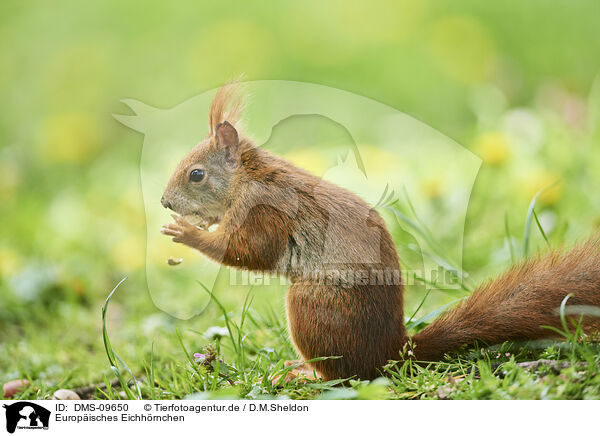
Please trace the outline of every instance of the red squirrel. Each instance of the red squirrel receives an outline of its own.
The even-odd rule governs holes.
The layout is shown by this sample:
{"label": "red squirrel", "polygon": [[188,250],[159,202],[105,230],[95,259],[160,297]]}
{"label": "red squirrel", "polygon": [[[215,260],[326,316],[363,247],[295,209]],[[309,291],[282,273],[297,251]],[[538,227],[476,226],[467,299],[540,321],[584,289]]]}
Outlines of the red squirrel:
{"label": "red squirrel", "polygon": [[[274,271],[286,275],[291,283],[286,299],[288,325],[293,343],[304,361],[325,356],[342,356],[310,363],[308,369],[325,380],[353,377],[372,379],[380,375],[381,368],[390,360],[398,360],[403,349],[420,361],[438,361],[444,354],[480,341],[490,344],[537,339],[553,335],[552,331],[541,326],[561,327],[558,307],[566,296],[572,294],[568,304],[600,306],[600,242],[594,238],[564,253],[555,252],[517,264],[492,282],[482,285],[467,299],[411,338],[406,335],[403,314],[403,284],[385,272],[399,272],[399,260],[394,243],[384,221],[375,210],[355,194],[323,180],[256,146],[235,128],[243,108],[232,84],[219,89],[209,109],[209,135],[188,153],[179,164],[168,183],[161,200],[163,206],[176,212],[173,223],[163,226],[161,232],[225,265],[257,271]],[[362,279],[348,280],[348,270]],[[600,324],[592,319],[588,326],[598,329]],[[207,232],[206,227],[217,223],[217,230]],[[337,269],[343,272],[334,278],[330,274]]]}

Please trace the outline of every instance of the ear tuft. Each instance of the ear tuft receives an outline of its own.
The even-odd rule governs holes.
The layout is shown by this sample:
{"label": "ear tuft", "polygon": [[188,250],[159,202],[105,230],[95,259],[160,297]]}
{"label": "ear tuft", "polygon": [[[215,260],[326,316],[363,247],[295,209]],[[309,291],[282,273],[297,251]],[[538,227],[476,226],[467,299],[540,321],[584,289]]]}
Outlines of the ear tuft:
{"label": "ear tuft", "polygon": [[218,125],[227,120],[232,124],[237,124],[239,120],[244,107],[244,101],[239,84],[239,79],[221,87],[217,91],[210,105],[209,114],[209,136],[215,136]]}

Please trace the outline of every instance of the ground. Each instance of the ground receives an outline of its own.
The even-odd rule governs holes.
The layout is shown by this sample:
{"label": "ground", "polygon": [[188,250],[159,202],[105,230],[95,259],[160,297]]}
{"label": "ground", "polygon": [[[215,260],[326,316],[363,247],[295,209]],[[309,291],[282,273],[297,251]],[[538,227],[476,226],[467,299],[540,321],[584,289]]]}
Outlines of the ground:
{"label": "ground", "polygon": [[[406,317],[412,334],[433,320],[443,309],[523,258],[588,238],[600,229],[600,79],[598,1],[541,0],[497,2],[432,0],[413,2],[382,0],[349,5],[311,0],[273,4],[213,2],[176,3],[108,0],[93,5],[73,0],[57,3],[0,1],[0,290],[0,384],[26,378],[31,386],[15,398],[46,399],[61,387],[95,398],[161,398],[218,397],[263,398],[541,399],[600,398],[596,338],[576,335],[552,343],[485,345],[447,357],[440,363],[391,363],[374,382],[272,384],[272,377],[284,373],[284,361],[297,358],[288,336],[284,310],[285,286],[232,286],[222,283],[213,290],[215,298],[200,315],[182,320],[161,311],[148,290],[146,273],[148,233],[160,237],[160,226],[147,225],[146,207],[161,200],[141,197],[140,157],[145,138],[115,120],[110,114],[132,115],[128,108],[166,110],[242,74],[247,81],[271,79],[316,83],[376,100],[441,133],[450,142],[482,159],[464,219],[464,238],[449,221],[459,213],[452,185],[464,171],[454,154],[442,157],[443,168],[429,168],[426,158],[411,185],[417,198],[407,199],[400,184],[387,203],[396,212],[385,215],[404,269],[417,269],[424,259],[443,269],[454,263],[442,253],[461,252],[463,286],[448,290],[419,276],[406,291]],[[279,125],[283,156],[319,175],[331,165],[324,157],[336,141],[312,141],[331,130],[321,124],[304,137],[304,125],[291,118]],[[396,164],[374,143],[360,144],[365,157],[381,163],[380,172],[406,179],[412,168]],[[174,307],[185,307],[191,297],[208,294],[198,283],[183,285],[171,299]],[[387,145],[413,137],[384,125],[377,133]],[[268,116],[270,107],[262,101],[250,101],[251,120]],[[190,129],[199,135],[185,139],[193,143],[206,134],[206,121],[194,115]],[[166,149],[179,147],[170,128],[154,143]],[[103,323],[102,311],[110,291],[127,276],[108,303]],[[181,156],[175,155],[161,169],[172,169]]]}

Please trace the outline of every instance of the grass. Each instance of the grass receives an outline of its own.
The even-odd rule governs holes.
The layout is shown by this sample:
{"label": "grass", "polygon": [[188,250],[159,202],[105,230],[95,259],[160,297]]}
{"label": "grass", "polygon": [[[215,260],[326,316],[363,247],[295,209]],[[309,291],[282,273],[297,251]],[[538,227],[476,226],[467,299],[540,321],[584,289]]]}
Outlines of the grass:
{"label": "grass", "polygon": [[[595,338],[568,334],[562,342],[504,345],[452,355],[439,364],[391,363],[379,380],[371,383],[351,379],[346,385],[282,383],[274,388],[268,378],[285,373],[283,361],[297,358],[287,333],[284,309],[285,286],[217,286],[205,311],[190,320],[173,318],[157,308],[146,286],[146,213],[140,193],[140,136],[116,122],[109,114],[124,112],[120,101],[128,97],[161,108],[176,106],[191,96],[245,73],[248,80],[285,79],[312,82],[343,89],[389,104],[445,134],[484,160],[469,198],[460,263],[449,257],[458,239],[450,223],[457,212],[452,182],[461,165],[449,154],[446,165],[413,181],[412,200],[400,184],[387,185],[378,203],[388,222],[405,270],[422,271],[424,261],[456,275],[462,287],[454,290],[416,272],[404,298],[409,332],[421,330],[444,310],[469,294],[480,283],[534,252],[573,243],[600,229],[600,208],[596,188],[600,182],[600,88],[598,47],[597,2],[587,0],[575,8],[568,2],[539,1],[523,9],[500,2],[469,2],[451,7],[435,0],[413,10],[386,0],[378,7],[353,7],[334,14],[318,2],[272,6],[237,5],[235,10],[217,1],[169,10],[169,20],[156,20],[166,12],[139,2],[125,8],[115,0],[102,1],[92,12],[69,0],[65,8],[5,1],[0,55],[3,116],[0,122],[0,212],[4,230],[0,238],[0,383],[24,377],[32,383],[18,398],[48,398],[59,388],[75,389],[94,398],[276,397],[287,398],[599,398]],[[308,170],[328,166],[323,153],[345,135],[325,124],[280,124],[285,144]],[[171,298],[181,304],[206,291],[200,286],[183,289]],[[381,129],[383,143],[404,139],[404,132]],[[271,109],[257,101],[252,116],[261,117]],[[304,25],[290,27],[286,17],[297,17]],[[62,22],[72,33],[56,32],[56,22]],[[521,363],[540,359],[549,363],[532,367]],[[128,276],[107,299],[107,291]],[[195,352],[213,357],[198,362]],[[397,15],[406,20],[398,32]]]}
{"label": "grass", "polygon": [[[290,391],[289,397],[310,397],[309,390],[322,389],[340,384],[343,380],[303,385],[285,383],[285,375],[300,364],[285,367],[285,360],[293,357],[290,349],[280,352],[266,348],[250,340],[251,332],[243,330],[246,321],[251,324],[251,328],[282,335],[282,320],[273,321],[251,312],[251,292],[248,293],[242,307],[238,323],[228,313],[220,301],[206,288],[201,284],[221,311],[226,328],[209,335],[210,341],[197,353],[191,353],[185,343],[179,331],[174,331],[186,364],[178,369],[178,374],[172,374],[174,362],[169,362],[164,368],[168,371],[169,375],[158,373],[153,350],[148,365],[144,368],[145,380],[140,383],[126,364],[113,349],[110,342],[106,324],[106,312],[111,298],[124,280],[121,280],[109,295],[102,311],[104,344],[107,358],[120,386],[120,391],[110,388],[106,390],[98,389],[98,394],[108,399],[119,399],[125,397],[129,399],[151,398],[150,399],[231,397],[236,398],[275,398],[284,394],[287,389],[294,388],[295,394]],[[313,358],[310,362],[319,361],[335,357]],[[225,355],[230,356],[230,360],[221,359]],[[277,378],[280,382],[274,383]]]}
{"label": "grass", "polygon": [[[269,399],[600,399],[600,355],[596,338],[585,336],[578,325],[570,326],[566,315],[581,314],[597,315],[592,308],[567,307],[568,296],[561,306],[562,329],[553,329],[565,339],[561,341],[541,341],[525,344],[503,344],[491,347],[483,345],[472,350],[454,354],[437,363],[406,361],[391,362],[382,370],[381,377],[371,382],[353,379],[324,382],[285,381],[285,374],[295,367],[285,367],[285,361],[297,358],[289,339],[284,315],[270,304],[255,309],[255,299],[264,290],[250,287],[243,298],[224,303],[215,293],[198,282],[199,291],[208,293],[213,303],[203,325],[199,320],[173,322],[167,317],[163,317],[159,335],[154,337],[132,317],[127,324],[119,320],[128,307],[143,307],[140,297],[131,295],[123,277],[108,295],[100,311],[101,324],[95,328],[86,315],[88,304],[67,299],[52,310],[67,316],[81,316],[75,323],[86,334],[102,338],[101,348],[96,340],[89,344],[90,355],[107,357],[87,367],[76,359],[76,353],[66,353],[65,359],[75,359],[72,365],[60,361],[54,373],[48,369],[48,359],[56,359],[56,354],[35,340],[35,334],[26,330],[29,323],[21,322],[14,334],[32,338],[30,346],[41,346],[37,354],[17,363],[18,371],[4,377],[29,379],[32,385],[17,396],[22,399],[49,398],[57,388],[72,388],[85,398],[106,399],[198,399],[223,398]],[[432,285],[413,306],[406,321],[410,333],[416,333],[465,295],[422,313],[436,287]],[[537,224],[537,232],[546,245],[550,243],[535,210],[539,192],[529,204],[521,245],[523,256],[534,235],[533,221]],[[413,216],[396,211],[401,218],[430,239],[432,247],[439,247],[431,232],[411,209]],[[51,320],[44,319],[51,337],[61,337],[74,351],[83,349],[78,335],[59,334]],[[39,324],[47,312],[33,311],[32,324]],[[5,354],[19,355],[19,343],[11,343]],[[434,255],[441,265],[450,265],[439,248]],[[507,218],[505,219],[506,240],[513,241]],[[516,256],[511,247],[511,260]],[[118,339],[113,346],[112,335]]]}
{"label": "grass", "polygon": [[[178,332],[176,333],[186,364],[174,361],[162,361],[158,368],[152,354],[140,388],[129,367],[119,358],[110,345],[105,323],[103,327],[107,357],[120,383],[120,389],[99,390],[97,395],[108,399],[135,398],[163,399],[182,398],[206,399],[215,398],[276,399],[457,399],[600,399],[599,345],[584,335],[578,322],[569,327],[566,315],[567,296],[559,308],[563,329],[552,329],[565,338],[564,342],[541,341],[523,346],[516,346],[507,343],[495,347],[481,348],[462,355],[457,354],[440,363],[428,363],[408,361],[390,363],[383,369],[381,377],[371,382],[350,379],[325,382],[285,382],[285,373],[295,367],[284,368],[284,359],[290,356],[290,350],[268,350],[251,340],[253,329],[282,335],[280,322],[273,323],[254,314],[251,308],[251,298],[249,292],[239,313],[239,325],[214,295],[210,295],[221,310],[226,327],[226,334],[218,335],[202,349],[202,358],[193,357]],[[125,379],[113,356],[117,358],[131,378]],[[409,322],[409,328],[416,329],[426,321]],[[105,320],[106,308],[118,285],[108,297],[102,313]],[[243,329],[246,319],[252,324],[248,331]],[[433,318],[444,308],[440,308],[426,318]],[[540,362],[532,371],[529,367],[532,361]],[[130,388],[132,383],[137,387],[137,393]],[[274,385],[271,381],[277,377],[280,381]]]}
{"label": "grass", "polygon": [[[579,324],[571,318],[567,319],[567,303],[570,295],[566,296],[560,307],[562,330],[547,326],[565,339],[561,342],[551,341],[538,341],[526,344],[502,344],[497,346],[477,348],[473,351],[449,356],[444,362],[434,363],[407,361],[390,362],[383,370],[380,378],[370,382],[352,379],[317,382],[285,381],[285,373],[296,366],[284,368],[284,360],[295,357],[285,333],[284,320],[277,317],[266,318],[251,310],[253,288],[248,291],[238,314],[239,324],[211,291],[199,283],[221,312],[227,334],[218,335],[202,349],[202,359],[193,359],[178,331],[177,338],[187,362],[184,370],[179,372],[183,377],[168,384],[156,374],[153,358],[146,370],[143,398],[241,398],[266,399],[281,398],[304,399],[582,399],[600,399],[599,347],[594,338],[586,337]],[[439,307],[417,319],[415,317],[431,294],[431,287],[406,322],[409,331],[416,333],[449,307],[466,297],[459,298]],[[535,211],[536,203],[545,189],[537,193],[529,204],[523,235],[523,258],[527,255],[532,233],[532,223],[534,219],[540,235],[549,247],[550,243]],[[395,214],[421,234],[426,235],[432,247],[439,247],[430,231],[419,218],[407,197],[414,220],[393,209]],[[132,393],[128,383],[136,380],[124,362],[120,361],[131,377],[127,383],[120,372],[114,368],[114,356],[118,356],[110,347],[105,325],[103,321],[106,353],[128,399]],[[268,349],[253,340],[257,331],[272,336],[275,342],[279,342],[278,349]],[[436,257],[443,266],[450,263],[438,248]],[[108,297],[102,313],[104,322],[108,303],[121,281]],[[507,238],[511,238],[505,219]]]}

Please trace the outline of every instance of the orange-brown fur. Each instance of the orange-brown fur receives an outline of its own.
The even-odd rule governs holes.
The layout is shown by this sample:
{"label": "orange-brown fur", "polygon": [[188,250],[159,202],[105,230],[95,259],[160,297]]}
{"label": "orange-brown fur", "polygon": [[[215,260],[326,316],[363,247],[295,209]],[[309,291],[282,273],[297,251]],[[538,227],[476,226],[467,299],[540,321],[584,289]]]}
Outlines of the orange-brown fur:
{"label": "orange-brown fur", "polygon": [[[558,309],[566,295],[573,294],[568,300],[568,306],[600,306],[600,243],[596,237],[566,252],[556,251],[524,261],[510,269],[492,282],[483,285],[461,304],[443,315],[413,338],[417,357],[422,360],[436,360],[443,357],[444,353],[472,343],[477,340],[490,344],[512,341],[534,340],[555,335],[552,331],[541,326],[561,327]],[[589,329],[598,329],[600,325],[596,319],[590,318],[583,324]]]}
{"label": "orange-brown fur", "polygon": [[[209,135],[184,158],[170,180],[162,200],[163,204],[181,215],[212,217],[219,222],[218,230],[210,232],[192,225],[180,216],[174,215],[175,222],[164,226],[162,232],[226,265],[254,270],[277,271],[287,275],[292,283],[287,296],[286,305],[291,338],[303,360],[326,356],[342,357],[312,363],[311,367],[326,380],[355,376],[368,379],[375,378],[386,361],[397,359],[408,340],[403,323],[403,285],[396,281],[377,283],[354,281],[331,282],[327,273],[332,269],[370,274],[386,270],[399,271],[399,260],[391,237],[382,218],[360,198],[344,189],[326,182],[255,146],[247,139],[239,136],[234,126],[242,104],[236,102],[231,110],[229,102],[234,92],[231,86],[220,89],[211,105],[209,120]],[[467,300],[441,317],[413,338],[413,351],[419,360],[437,360],[448,352],[480,340],[490,344],[511,340],[537,339],[552,333],[541,325],[560,326],[557,309],[566,295],[573,292],[570,304],[600,306],[600,248],[595,239],[564,254],[555,253],[517,265],[495,281],[480,288]],[[196,184],[188,180],[190,171],[196,168],[207,170],[206,178]]]}

